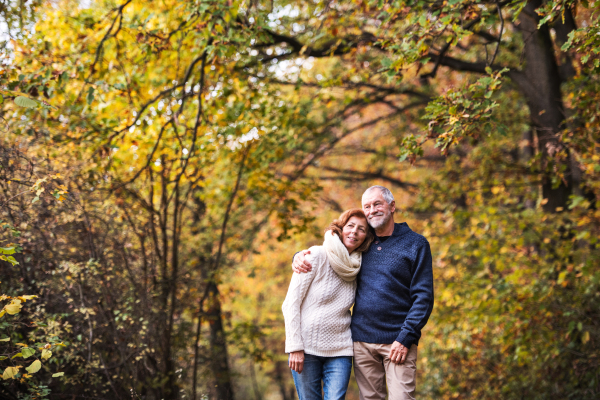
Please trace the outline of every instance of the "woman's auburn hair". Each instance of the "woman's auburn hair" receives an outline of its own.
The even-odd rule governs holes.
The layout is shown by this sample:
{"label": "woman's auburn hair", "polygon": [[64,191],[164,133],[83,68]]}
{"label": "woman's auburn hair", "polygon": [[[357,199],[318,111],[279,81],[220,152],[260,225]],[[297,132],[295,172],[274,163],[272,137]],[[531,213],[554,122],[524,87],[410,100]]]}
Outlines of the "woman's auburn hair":
{"label": "woman's auburn hair", "polygon": [[375,235],[372,227],[368,223],[368,221],[362,209],[354,208],[345,211],[336,219],[330,224],[326,231],[330,230],[334,233],[343,241],[342,236],[342,232],[344,227],[352,217],[358,217],[364,219],[367,223],[367,229],[366,236],[364,241],[355,251],[363,252],[367,250],[375,238]]}

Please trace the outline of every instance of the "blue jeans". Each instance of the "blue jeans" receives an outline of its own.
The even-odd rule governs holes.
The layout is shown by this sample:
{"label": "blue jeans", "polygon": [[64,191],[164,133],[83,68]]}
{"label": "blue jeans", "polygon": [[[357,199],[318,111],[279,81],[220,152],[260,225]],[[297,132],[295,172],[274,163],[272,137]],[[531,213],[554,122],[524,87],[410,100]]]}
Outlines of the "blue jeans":
{"label": "blue jeans", "polygon": [[[352,357],[348,356],[334,357],[323,357],[305,354],[303,372],[300,374],[292,370],[293,378],[298,394],[299,400],[344,400],[348,386],[351,373],[352,363]],[[323,382],[323,391],[320,383]]]}

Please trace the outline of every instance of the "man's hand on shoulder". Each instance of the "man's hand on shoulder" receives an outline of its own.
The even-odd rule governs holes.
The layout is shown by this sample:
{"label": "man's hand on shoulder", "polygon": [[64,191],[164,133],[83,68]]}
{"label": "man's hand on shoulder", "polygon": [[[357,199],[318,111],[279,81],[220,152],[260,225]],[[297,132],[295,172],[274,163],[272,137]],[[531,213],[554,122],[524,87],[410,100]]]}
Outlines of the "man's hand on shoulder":
{"label": "man's hand on shoulder", "polygon": [[292,268],[294,272],[299,273],[304,273],[312,271],[312,265],[306,259],[306,254],[310,254],[310,250],[303,250],[296,254],[293,259]]}
{"label": "man's hand on shoulder", "polygon": [[407,357],[408,352],[408,348],[403,345],[399,342],[398,341],[394,341],[390,350],[389,356],[388,356],[391,361],[397,364],[403,364]]}

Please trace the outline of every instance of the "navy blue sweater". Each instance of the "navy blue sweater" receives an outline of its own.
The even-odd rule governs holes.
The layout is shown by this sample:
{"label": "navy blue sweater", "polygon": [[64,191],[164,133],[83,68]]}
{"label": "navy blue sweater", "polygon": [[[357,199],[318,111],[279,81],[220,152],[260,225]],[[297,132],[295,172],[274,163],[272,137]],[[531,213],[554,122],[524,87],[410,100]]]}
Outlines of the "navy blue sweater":
{"label": "navy blue sweater", "polygon": [[357,278],[357,289],[351,327],[353,341],[358,341],[381,344],[390,344],[397,341],[410,348],[411,344],[418,344],[422,329],[430,316],[434,304],[433,287],[432,258],[429,243],[424,237],[412,231],[406,223],[396,223],[393,234],[383,244],[377,237],[368,251],[363,254],[361,270]]}

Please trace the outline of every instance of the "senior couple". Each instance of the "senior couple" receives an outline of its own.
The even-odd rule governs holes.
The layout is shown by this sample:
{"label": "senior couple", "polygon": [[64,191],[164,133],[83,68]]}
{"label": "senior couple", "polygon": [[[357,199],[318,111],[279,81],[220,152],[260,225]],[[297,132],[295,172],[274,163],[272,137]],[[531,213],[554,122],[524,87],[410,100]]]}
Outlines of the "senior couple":
{"label": "senior couple", "polygon": [[293,262],[294,273],[282,309],[284,314],[286,337],[285,350],[289,355],[289,363],[300,400],[324,399],[329,400],[345,399],[353,364],[361,400],[384,400],[388,391],[390,400],[415,399],[417,347],[421,332],[431,313],[433,306],[433,288],[432,257],[428,241],[422,236],[412,231],[407,224],[394,222],[395,203],[392,193],[383,186],[372,186],[362,195],[362,209],[348,209],[326,229],[323,246],[315,246],[295,254]]}

